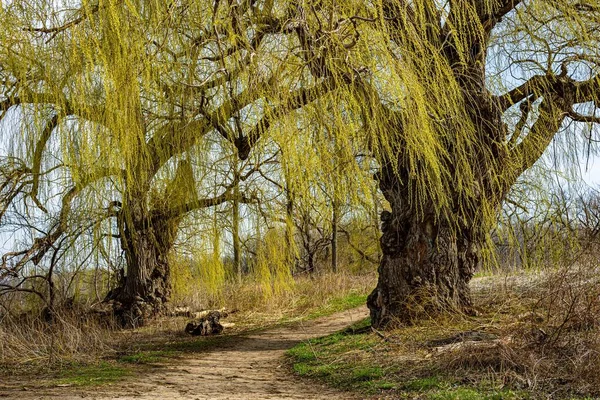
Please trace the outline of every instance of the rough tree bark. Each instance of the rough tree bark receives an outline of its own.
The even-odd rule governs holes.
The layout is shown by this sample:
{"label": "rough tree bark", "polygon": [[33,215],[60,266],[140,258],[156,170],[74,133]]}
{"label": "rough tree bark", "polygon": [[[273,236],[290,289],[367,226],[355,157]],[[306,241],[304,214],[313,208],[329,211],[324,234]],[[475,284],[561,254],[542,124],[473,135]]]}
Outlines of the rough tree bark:
{"label": "rough tree bark", "polygon": [[120,211],[118,219],[121,247],[125,254],[127,269],[121,277],[118,287],[109,292],[105,300],[114,302],[113,308],[120,323],[126,326],[141,326],[150,318],[165,311],[165,305],[171,296],[170,270],[168,257],[175,241],[182,212],[174,212],[192,198],[197,197],[195,190],[189,184],[192,172],[190,164],[186,161],[180,161],[175,176],[168,184],[162,196],[147,201],[148,186],[140,182],[139,186],[127,196]]}
{"label": "rough tree bark", "polygon": [[377,286],[368,298],[367,304],[371,311],[372,324],[376,327],[383,327],[392,322],[408,324],[415,318],[425,313],[442,311],[472,311],[471,297],[468,285],[479,261],[479,244],[466,232],[458,232],[445,221],[436,220],[435,213],[431,212],[421,216],[405,205],[408,203],[399,199],[391,200],[392,212],[386,211],[382,212],[382,230],[381,245],[383,254],[378,271],[379,275]]}
{"label": "rough tree bark", "polygon": [[168,260],[168,253],[172,247],[176,232],[176,223],[168,219],[164,219],[157,215],[150,217],[137,215],[133,218],[124,218],[121,234],[121,245],[126,257],[127,270],[122,276],[118,287],[110,292],[107,296],[106,301],[114,301],[114,311],[120,323],[126,326],[141,326],[150,318],[163,312],[171,293],[170,272]]}
{"label": "rough tree bark", "polygon": [[[483,203],[492,210],[498,207],[511,185],[514,174],[502,177],[498,172],[506,161],[506,153],[499,138],[506,134],[498,107],[489,98],[488,91],[479,91],[477,95],[471,94],[473,123],[480,127],[480,142],[487,147],[489,156],[473,154],[472,158],[475,165],[473,185],[479,197],[467,198],[465,192],[459,189],[447,188],[453,203],[441,212],[431,198],[423,204],[415,204],[415,198],[411,194],[410,173],[400,154],[396,162],[401,166],[399,175],[390,165],[384,166],[376,177],[382,192],[391,207],[391,211],[381,212],[381,239],[382,257],[379,268],[378,285],[368,298],[367,304],[371,311],[372,324],[377,327],[383,327],[392,322],[407,324],[424,312],[451,311],[473,313],[469,283],[481,259],[481,251],[490,217],[483,215]],[[452,171],[452,160],[448,159],[448,170]]]}

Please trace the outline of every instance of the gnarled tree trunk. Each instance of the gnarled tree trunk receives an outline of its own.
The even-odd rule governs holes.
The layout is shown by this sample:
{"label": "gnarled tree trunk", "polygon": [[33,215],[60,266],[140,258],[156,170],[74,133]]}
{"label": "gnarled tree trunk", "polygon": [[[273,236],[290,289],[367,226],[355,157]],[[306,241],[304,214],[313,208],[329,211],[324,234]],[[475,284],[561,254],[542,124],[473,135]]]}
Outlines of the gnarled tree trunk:
{"label": "gnarled tree trunk", "polygon": [[446,215],[445,219],[435,207],[433,203],[415,205],[415,200],[410,198],[410,186],[400,181],[408,182],[408,173],[400,177],[389,168],[384,168],[377,177],[382,192],[391,205],[392,211],[385,211],[381,213],[382,230],[381,245],[383,255],[378,269],[378,285],[368,297],[367,304],[370,310],[372,325],[376,327],[384,327],[390,323],[409,324],[417,317],[442,311],[472,312],[472,307],[469,283],[480,260],[480,237],[475,234],[480,231],[481,226],[467,227],[456,222],[464,220],[465,210],[459,215]]}
{"label": "gnarled tree trunk", "polygon": [[137,207],[123,210],[132,211],[126,217],[122,218],[121,239],[121,245],[126,257],[127,269],[121,278],[119,286],[108,294],[106,300],[114,302],[114,311],[120,323],[126,326],[141,326],[150,318],[163,312],[171,293],[170,273],[168,259],[168,254],[173,244],[176,235],[177,225],[176,221],[161,217],[160,213],[147,214],[138,212],[143,208]]}
{"label": "gnarled tree trunk", "polygon": [[408,323],[423,313],[438,312],[443,310],[471,312],[471,298],[468,284],[472,277],[479,258],[477,245],[464,238],[459,238],[455,231],[442,222],[436,222],[432,215],[421,218],[417,215],[403,216],[385,211],[382,214],[382,228],[383,234],[381,240],[383,255],[378,271],[379,277],[377,286],[368,298],[368,305],[371,311],[372,324],[377,327],[382,327],[391,322]]}
{"label": "gnarled tree trunk", "polygon": [[[376,178],[383,194],[391,206],[392,212],[382,212],[382,231],[381,244],[383,255],[379,268],[379,280],[376,288],[369,296],[367,302],[371,312],[372,325],[381,328],[392,322],[409,323],[420,314],[443,311],[473,312],[469,283],[481,259],[481,250],[489,223],[493,221],[495,211],[518,175],[509,160],[509,153],[506,146],[507,127],[502,118],[502,109],[485,86],[484,52],[475,42],[472,54],[472,65],[462,66],[452,43],[447,43],[444,52],[450,65],[455,65],[456,82],[461,86],[467,112],[475,134],[474,145],[466,143],[461,147],[448,142],[442,168],[452,175],[461,175],[459,159],[466,156],[470,161],[470,177],[455,187],[444,188],[448,204],[438,205],[433,198],[425,199],[410,192],[418,185],[413,177],[420,172],[410,170],[411,164],[401,150],[396,159],[387,159]],[[446,121],[448,132],[465,128]]]}
{"label": "gnarled tree trunk", "polygon": [[[124,326],[141,326],[150,318],[165,311],[165,306],[171,295],[170,271],[168,257],[177,235],[179,223],[187,211],[185,204],[198,198],[194,185],[189,185],[193,180],[193,172],[189,161],[183,160],[179,162],[174,178],[167,185],[164,192],[158,196],[150,191],[148,181],[141,179],[127,195],[118,219],[121,245],[126,257],[127,270],[121,278],[119,286],[108,294],[106,300],[114,302],[114,312]],[[211,201],[206,201],[207,206],[211,205]]]}

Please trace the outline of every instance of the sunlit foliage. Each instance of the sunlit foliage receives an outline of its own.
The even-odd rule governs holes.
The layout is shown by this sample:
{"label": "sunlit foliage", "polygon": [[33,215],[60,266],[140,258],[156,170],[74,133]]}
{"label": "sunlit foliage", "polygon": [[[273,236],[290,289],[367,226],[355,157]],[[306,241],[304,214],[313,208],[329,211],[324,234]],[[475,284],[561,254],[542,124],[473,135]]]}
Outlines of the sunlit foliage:
{"label": "sunlit foliage", "polygon": [[[592,142],[597,121],[600,1],[543,0],[305,1],[88,0],[67,2],[4,0],[0,9],[0,117],[9,157],[3,162],[2,212],[12,205],[43,222],[45,232],[32,234],[24,248],[4,257],[2,267],[7,271],[51,257],[60,238],[92,231],[91,253],[110,245],[109,259],[118,251],[115,238],[125,252],[127,268],[126,297],[149,294],[148,282],[159,276],[168,281],[168,257],[185,215],[230,202],[256,203],[274,180],[293,197],[315,198],[316,182],[326,187],[329,204],[374,202],[372,173],[379,169],[378,182],[395,215],[410,214],[434,221],[450,232],[470,231],[467,237],[481,243],[495,220],[501,203],[519,176],[536,162],[561,129],[570,128],[564,142],[571,155],[582,137]],[[267,236],[256,268],[265,276],[281,269],[262,261],[275,243]],[[279,166],[253,180],[276,152]],[[235,158],[244,161],[243,168],[227,169]],[[168,284],[157,296],[168,298]]]}

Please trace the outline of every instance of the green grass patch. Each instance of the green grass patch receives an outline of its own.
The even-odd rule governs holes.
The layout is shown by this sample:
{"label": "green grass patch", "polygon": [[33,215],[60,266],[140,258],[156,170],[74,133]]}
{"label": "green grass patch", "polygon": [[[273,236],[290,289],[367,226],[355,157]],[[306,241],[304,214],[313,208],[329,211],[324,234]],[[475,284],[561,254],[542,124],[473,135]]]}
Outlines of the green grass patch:
{"label": "green grass patch", "polygon": [[104,362],[94,365],[74,364],[62,370],[59,376],[53,383],[60,385],[85,386],[93,386],[116,382],[121,380],[131,375],[131,371],[126,367],[114,363]]}
{"label": "green grass patch", "polygon": [[456,388],[454,389],[447,389],[434,393],[429,394],[427,398],[430,400],[522,400],[530,398],[529,394],[523,392],[503,391],[488,391],[469,388]]}
{"label": "green grass patch", "polygon": [[415,379],[405,382],[400,386],[403,390],[413,392],[425,392],[430,391],[434,389],[439,389],[444,387],[446,383],[435,376],[431,376],[433,377],[428,377]]}
{"label": "green grass patch", "polygon": [[379,379],[384,375],[384,371],[381,367],[367,366],[362,366],[352,370],[352,380],[356,382],[360,382],[371,381]]}
{"label": "green grass patch", "polygon": [[366,304],[367,294],[352,293],[346,294],[348,295],[333,298],[325,304],[317,308],[308,314],[307,319],[313,319],[333,314],[334,313],[361,306]]}
{"label": "green grass patch", "polygon": [[287,354],[293,362],[293,371],[302,376],[317,378],[336,387],[348,390],[360,390],[368,393],[395,388],[396,384],[385,379],[386,374],[391,372],[389,368],[385,369],[379,366],[368,365],[357,362],[352,365],[340,360],[336,360],[336,355],[342,354],[354,349],[367,350],[376,342],[375,338],[368,335],[354,333],[369,325],[369,319],[366,319],[341,332],[304,342],[289,350]]}
{"label": "green grass patch", "polygon": [[424,369],[422,363],[410,363],[403,365],[387,355],[391,344],[382,340],[368,329],[370,322],[368,318],[341,332],[301,343],[287,352],[294,372],[299,375],[319,380],[331,386],[344,390],[355,391],[368,395],[379,394],[386,392],[400,399],[421,399],[444,400],[457,399],[512,400],[528,398],[526,393],[496,390],[491,386],[470,386],[439,375],[439,371]]}

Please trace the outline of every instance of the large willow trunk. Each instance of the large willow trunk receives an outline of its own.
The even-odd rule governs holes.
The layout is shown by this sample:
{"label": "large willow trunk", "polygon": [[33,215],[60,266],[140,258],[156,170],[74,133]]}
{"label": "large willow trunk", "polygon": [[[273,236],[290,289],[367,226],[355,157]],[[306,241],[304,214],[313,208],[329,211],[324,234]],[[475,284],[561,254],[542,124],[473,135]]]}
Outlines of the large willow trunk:
{"label": "large willow trunk", "polygon": [[[380,263],[378,284],[367,300],[373,325],[379,328],[395,322],[406,324],[425,314],[450,311],[473,313],[469,283],[481,259],[482,245],[502,200],[518,175],[509,160],[509,152],[506,147],[507,127],[502,118],[503,113],[497,102],[485,87],[484,50],[473,54],[473,65],[462,68],[452,46],[445,50],[450,65],[457,65],[456,78],[464,95],[466,111],[471,124],[457,125],[447,121],[446,133],[459,132],[463,129],[472,129],[473,141],[455,142],[448,140],[442,160],[442,170],[463,179],[460,184],[445,182],[444,190],[445,205],[426,195],[426,186],[417,182],[420,171],[409,160],[411,155],[400,151],[396,158],[392,157],[382,161],[382,167],[376,178],[383,194],[390,204],[392,211],[382,213],[382,231],[381,244],[383,255]],[[469,168],[467,174],[460,168]],[[469,160],[468,167],[463,160]]]}
{"label": "large willow trunk", "polygon": [[[440,217],[432,205],[416,205],[409,197],[409,190],[395,179],[380,181],[381,188],[392,208],[392,212],[386,211],[381,213],[382,227],[381,247],[383,254],[378,271],[379,275],[377,286],[368,298],[367,304],[370,310],[372,323],[374,327],[384,327],[390,323],[409,324],[415,319],[423,315],[447,311],[471,312],[472,308],[469,284],[479,260],[480,247],[473,234],[471,229],[461,229]],[[454,222],[460,217],[455,216]],[[454,218],[450,215],[445,218]]]}
{"label": "large willow trunk", "polygon": [[125,254],[127,268],[120,280],[119,286],[108,294],[107,299],[115,302],[114,310],[120,322],[127,326],[141,326],[150,318],[163,312],[171,293],[170,273],[168,259],[168,254],[172,247],[176,231],[176,225],[175,221],[162,218],[156,213],[152,215],[142,212],[143,208],[134,206],[123,210],[129,212],[122,217],[121,239],[121,246]]}
{"label": "large willow trunk", "polygon": [[377,286],[367,299],[371,314],[372,326],[381,327],[391,322],[410,323],[413,319],[426,313],[434,313],[442,311],[452,311],[467,312],[471,311],[471,298],[468,284],[472,277],[479,258],[477,245],[465,238],[457,239],[457,233],[445,226],[444,222],[435,222],[433,218],[421,218],[414,216],[403,218],[385,211],[382,215],[382,234],[381,242],[383,254],[378,271],[379,277]]}

